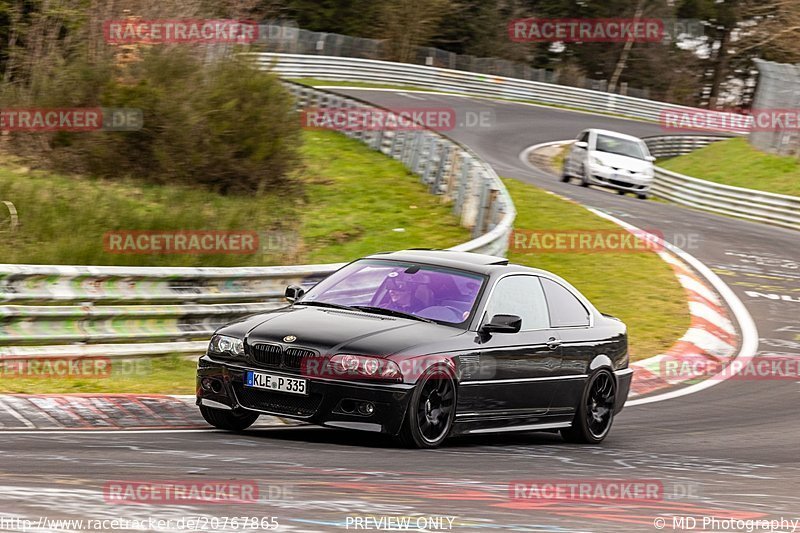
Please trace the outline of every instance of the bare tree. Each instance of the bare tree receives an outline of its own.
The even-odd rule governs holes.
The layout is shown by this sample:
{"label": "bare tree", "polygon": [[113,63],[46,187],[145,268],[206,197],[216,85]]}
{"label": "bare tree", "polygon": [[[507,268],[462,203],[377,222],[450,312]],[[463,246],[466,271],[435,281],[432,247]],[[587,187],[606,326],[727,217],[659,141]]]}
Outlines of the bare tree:
{"label": "bare tree", "polygon": [[453,8],[451,0],[391,0],[384,3],[378,25],[380,35],[388,41],[391,59],[403,62],[412,60],[416,47],[426,44],[436,32],[444,16]]}

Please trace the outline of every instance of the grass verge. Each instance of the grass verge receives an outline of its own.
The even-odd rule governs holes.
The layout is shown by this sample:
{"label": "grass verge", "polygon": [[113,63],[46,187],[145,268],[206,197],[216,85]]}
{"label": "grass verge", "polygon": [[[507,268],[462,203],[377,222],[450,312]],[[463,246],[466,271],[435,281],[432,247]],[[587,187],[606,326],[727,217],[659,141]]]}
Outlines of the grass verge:
{"label": "grass verge", "polygon": [[[104,371],[94,372],[85,372],[83,377],[23,377],[36,374],[47,376],[47,371],[37,372],[16,370],[13,362],[4,362],[3,378],[0,382],[0,392],[5,393],[43,394],[90,393],[173,394],[195,394],[195,380],[196,358],[189,359],[184,355],[175,355],[170,356],[116,360],[105,360],[96,357],[92,362],[104,363]],[[38,362],[32,359],[24,362],[30,368]]]}
{"label": "grass verge", "polygon": [[[109,181],[79,176],[56,175],[6,163],[0,169],[0,200],[12,201],[18,211],[19,227],[15,232],[5,231],[0,239],[0,256],[5,263],[159,266],[252,266],[276,264],[343,261],[373,252],[416,246],[447,247],[469,240],[469,231],[459,226],[450,209],[434,196],[402,164],[338,133],[326,131],[305,131],[302,152],[305,167],[297,177],[295,190],[270,191],[258,196],[222,196],[200,188],[148,185],[130,180]],[[178,254],[126,254],[106,252],[103,237],[106,232],[129,230],[171,231],[190,230],[245,230],[263,233],[259,253],[198,255]],[[269,235],[281,236],[282,240],[270,239]]]}
{"label": "grass verge", "polygon": [[[511,251],[508,256],[513,262],[551,271],[566,279],[582,292],[599,310],[620,319],[628,325],[631,360],[636,360],[662,353],[684,334],[690,323],[685,293],[670,267],[653,252],[629,253],[515,253]],[[574,230],[603,230],[622,231],[619,226],[594,215],[579,205],[516,180],[506,178],[505,182],[514,200],[518,213],[515,228],[519,230],[542,230],[551,231]]]}
{"label": "grass verge", "polygon": [[780,156],[762,152],[754,148],[742,137],[728,140],[715,142],[703,148],[685,155],[665,160],[658,163],[663,168],[686,175],[718,183],[787,195],[800,196],[800,160],[792,156]]}

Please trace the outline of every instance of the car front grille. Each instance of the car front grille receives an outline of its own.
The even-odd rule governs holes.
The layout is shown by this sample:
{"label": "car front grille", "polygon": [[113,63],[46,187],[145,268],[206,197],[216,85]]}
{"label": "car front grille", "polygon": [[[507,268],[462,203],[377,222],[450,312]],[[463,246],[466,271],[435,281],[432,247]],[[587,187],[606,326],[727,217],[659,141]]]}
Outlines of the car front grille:
{"label": "car front grille", "polygon": [[294,416],[309,417],[315,414],[321,404],[322,394],[311,394],[307,396],[261,390],[245,386],[241,383],[234,383],[233,388],[239,403],[247,408]]}
{"label": "car front grille", "polygon": [[281,345],[267,344],[255,344],[251,346],[251,355],[254,361],[255,362],[265,366],[272,366],[276,367],[280,366],[283,352]]}
{"label": "car front grille", "polygon": [[315,352],[306,349],[298,348],[287,348],[284,354],[283,363],[284,367],[297,370],[301,368],[302,362],[304,358],[310,358],[315,356]]}
{"label": "car front grille", "polygon": [[251,363],[258,366],[273,368],[280,368],[295,371],[301,370],[304,359],[311,358],[317,356],[316,352],[309,349],[294,347],[285,347],[279,344],[263,343],[246,344],[246,352]]}

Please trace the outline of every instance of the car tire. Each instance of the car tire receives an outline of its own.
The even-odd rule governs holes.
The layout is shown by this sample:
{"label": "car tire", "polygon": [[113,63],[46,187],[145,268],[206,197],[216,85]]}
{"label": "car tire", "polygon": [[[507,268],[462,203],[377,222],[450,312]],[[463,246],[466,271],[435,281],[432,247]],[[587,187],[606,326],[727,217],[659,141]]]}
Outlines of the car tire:
{"label": "car tire", "polygon": [[581,173],[580,177],[581,181],[580,185],[583,187],[589,187],[590,183],[587,174],[585,166],[581,166]]}
{"label": "car tire", "polygon": [[624,196],[626,195],[626,191],[619,189],[618,188],[617,192],[619,195]]}
{"label": "car tire", "polygon": [[258,413],[245,412],[240,414],[233,411],[211,408],[201,405],[200,410],[203,417],[207,422],[216,428],[231,431],[241,431],[251,426],[259,417]]}
{"label": "car tire", "polygon": [[647,193],[638,193],[637,195],[638,199],[645,200],[649,199],[649,194]]}
{"label": "car tire", "polygon": [[604,368],[592,374],[586,384],[574,419],[570,427],[561,430],[561,434],[565,441],[576,443],[595,444],[602,442],[609,433],[614,417],[614,405],[617,390],[615,378],[609,370]]}
{"label": "car tire", "polygon": [[455,418],[456,396],[456,385],[451,372],[448,368],[442,365],[438,365],[427,370],[419,379],[413,391],[399,436],[401,443],[408,447],[424,449],[437,448],[446,439],[450,432]]}
{"label": "car tire", "polygon": [[567,183],[570,181],[571,177],[568,173],[566,163],[565,163],[562,170],[561,181]]}

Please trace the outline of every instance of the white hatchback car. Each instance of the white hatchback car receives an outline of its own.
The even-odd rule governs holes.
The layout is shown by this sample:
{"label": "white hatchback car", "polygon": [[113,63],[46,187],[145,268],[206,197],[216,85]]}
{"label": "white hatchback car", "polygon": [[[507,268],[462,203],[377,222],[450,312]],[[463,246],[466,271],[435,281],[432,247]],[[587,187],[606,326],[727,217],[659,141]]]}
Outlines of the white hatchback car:
{"label": "white hatchback car", "polygon": [[654,175],[653,164],[655,158],[651,156],[645,143],[639,138],[611,131],[598,129],[588,129],[583,131],[572,145],[564,161],[562,181],[567,182],[574,177],[580,179],[582,186],[587,187],[591,184],[614,188],[621,194],[632,192],[642,199],[647,199]]}

